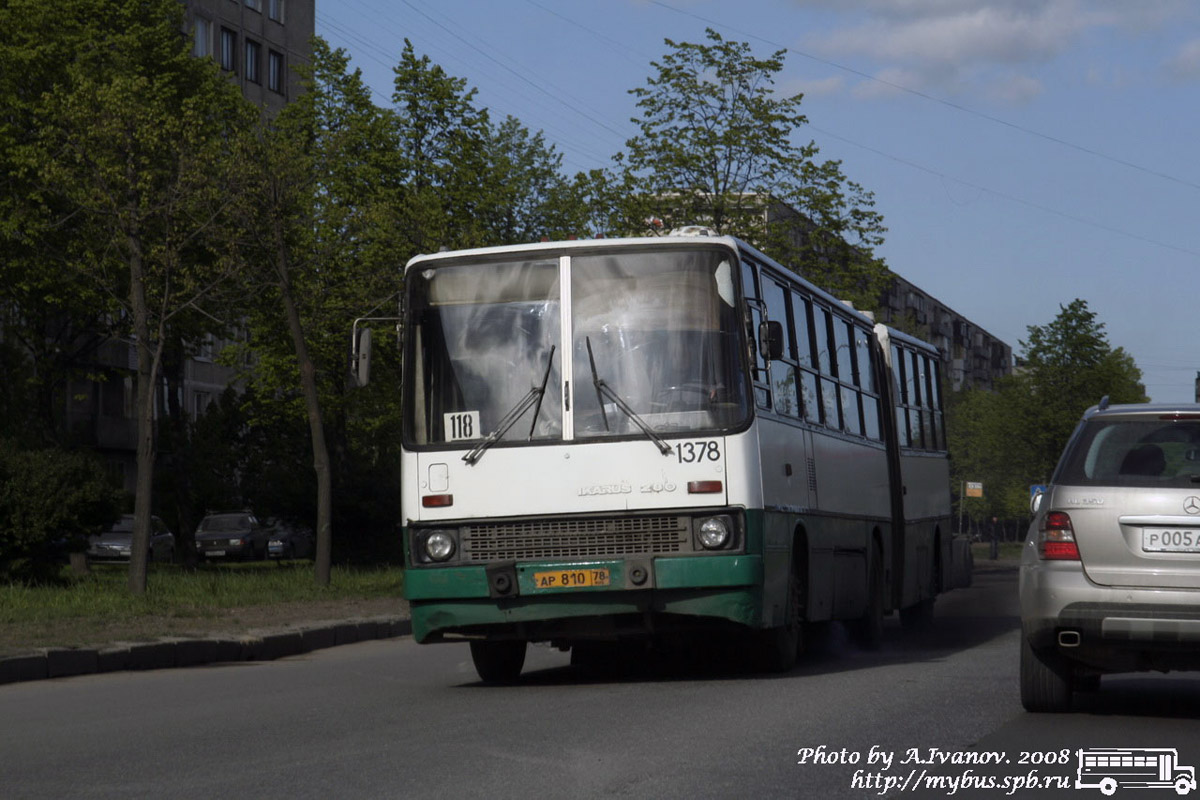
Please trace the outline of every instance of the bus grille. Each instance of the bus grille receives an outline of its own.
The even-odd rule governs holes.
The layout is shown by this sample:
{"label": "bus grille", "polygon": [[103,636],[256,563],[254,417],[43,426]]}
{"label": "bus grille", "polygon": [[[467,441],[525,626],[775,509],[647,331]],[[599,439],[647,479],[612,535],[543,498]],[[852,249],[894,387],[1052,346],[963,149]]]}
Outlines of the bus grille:
{"label": "bus grille", "polygon": [[477,562],[667,554],[691,551],[689,518],[682,516],[645,516],[633,517],[503,522],[483,525],[468,525],[461,528],[462,555],[466,560]]}

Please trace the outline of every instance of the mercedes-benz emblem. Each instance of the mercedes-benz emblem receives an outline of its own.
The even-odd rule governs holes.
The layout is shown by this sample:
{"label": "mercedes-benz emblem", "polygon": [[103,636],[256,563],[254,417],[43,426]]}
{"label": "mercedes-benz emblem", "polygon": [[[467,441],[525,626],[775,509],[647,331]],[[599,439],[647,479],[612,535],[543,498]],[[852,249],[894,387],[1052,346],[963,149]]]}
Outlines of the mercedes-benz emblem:
{"label": "mercedes-benz emblem", "polygon": [[1183,506],[1185,511],[1189,514],[1200,514],[1200,497],[1194,496],[1190,496],[1185,499]]}

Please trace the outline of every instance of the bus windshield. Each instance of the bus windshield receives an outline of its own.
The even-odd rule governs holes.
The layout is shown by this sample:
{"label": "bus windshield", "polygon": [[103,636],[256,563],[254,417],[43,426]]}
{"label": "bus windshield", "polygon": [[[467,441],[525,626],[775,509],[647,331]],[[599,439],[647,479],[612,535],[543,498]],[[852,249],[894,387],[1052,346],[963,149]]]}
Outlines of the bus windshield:
{"label": "bus windshield", "polygon": [[[577,439],[638,434],[637,417],[658,434],[728,429],[741,423],[747,415],[744,371],[739,353],[732,275],[728,259],[716,250],[661,250],[641,252],[622,251],[574,257],[572,265],[572,346],[574,373],[574,428]],[[600,380],[628,406],[625,410],[597,389]]]}
{"label": "bus windshield", "polygon": [[[648,428],[656,434],[718,432],[742,425],[749,413],[729,254],[717,249],[615,249],[561,258],[539,254],[532,259],[418,266],[409,272],[405,434],[407,444],[418,446],[476,442],[492,437],[500,443],[639,436]],[[571,353],[572,374],[563,375],[564,353]],[[569,275],[570,297],[563,298],[562,275]],[[571,320],[570,331],[562,331],[563,319]],[[564,426],[564,408],[572,423]],[[571,303],[565,315],[560,304]]]}

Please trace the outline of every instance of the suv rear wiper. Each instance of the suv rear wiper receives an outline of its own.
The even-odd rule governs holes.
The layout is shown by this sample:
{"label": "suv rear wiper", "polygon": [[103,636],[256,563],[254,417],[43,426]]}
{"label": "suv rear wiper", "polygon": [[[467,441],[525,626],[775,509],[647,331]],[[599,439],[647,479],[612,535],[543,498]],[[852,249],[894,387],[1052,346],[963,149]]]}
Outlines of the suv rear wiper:
{"label": "suv rear wiper", "polygon": [[672,451],[671,446],[660,436],[604,381],[599,377],[589,337],[585,337],[592,376],[606,430],[610,430],[606,413],[604,409],[603,398],[607,398],[632,420],[641,430],[658,448],[663,455],[669,455]]}
{"label": "suv rear wiper", "polygon": [[485,451],[502,438],[523,414],[536,403],[528,439],[532,439],[539,415],[543,398],[551,371],[556,346],[551,345],[545,370],[541,384],[533,386],[528,392],[499,423],[494,431],[463,457],[463,461],[471,465],[477,463]]}

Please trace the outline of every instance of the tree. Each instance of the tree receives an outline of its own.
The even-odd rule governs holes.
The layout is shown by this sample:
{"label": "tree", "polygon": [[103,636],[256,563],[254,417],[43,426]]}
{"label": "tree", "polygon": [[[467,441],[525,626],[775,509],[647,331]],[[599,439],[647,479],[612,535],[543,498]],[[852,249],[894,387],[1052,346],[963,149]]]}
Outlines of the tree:
{"label": "tree", "polygon": [[57,556],[68,550],[81,550],[85,545],[87,535],[100,533],[106,525],[116,521],[120,513],[120,493],[112,484],[99,461],[89,454],[47,450],[20,450],[8,442],[0,440],[0,581],[17,580],[36,583],[52,581],[58,571]]}
{"label": "tree", "polygon": [[87,223],[58,192],[44,185],[40,175],[42,124],[47,96],[66,80],[67,65],[85,55],[93,27],[99,23],[90,0],[72,0],[52,6],[32,0],[15,0],[0,5],[0,126],[0,230],[0,312],[4,333],[0,349],[0,399],[5,411],[0,417],[0,431],[31,446],[68,445],[71,439],[62,417],[65,389],[72,379],[97,376],[94,353],[117,332],[115,304],[92,284],[75,279],[74,248],[88,230]]}
{"label": "tree", "polygon": [[[800,273],[813,277],[820,285],[863,306],[873,307],[886,281],[887,269],[872,253],[884,234],[881,216],[873,210],[873,195],[844,177],[839,161],[815,162],[819,150],[813,141],[799,147],[792,142],[796,130],[808,122],[799,109],[803,96],[778,97],[773,90],[774,76],[782,69],[784,50],[758,59],[747,44],[727,41],[710,29],[705,44],[666,42],[673,50],[652,65],[658,72],[642,87],[632,90],[642,117],[633,119],[641,132],[626,143],[627,151],[617,157],[618,168],[632,189],[623,212],[626,230],[644,230],[646,219],[656,219],[664,229],[699,223],[745,238]],[[786,213],[789,204],[801,217]]]}
{"label": "tree", "polygon": [[174,0],[113,3],[95,0],[73,4],[71,9],[86,16],[90,28],[57,84],[44,95],[36,115],[39,133],[32,155],[41,189],[83,227],[72,243],[68,263],[74,278],[110,299],[127,325],[137,353],[136,388],[137,462],[134,535],[128,587],[135,593],[144,593],[155,455],[155,396],[169,327],[194,312],[216,284],[228,276],[234,261],[214,248],[215,235],[230,200],[221,176],[230,162],[231,133],[253,118],[253,112],[211,61],[193,58],[182,30],[182,7]]}
{"label": "tree", "polygon": [[465,79],[451,76],[425,56],[418,57],[407,39],[395,71],[393,100],[402,180],[404,184],[402,217],[409,225],[410,253],[434,251],[442,247],[457,248],[485,244],[484,227],[476,212],[483,205],[492,208],[479,189],[488,171],[490,122],[487,111],[474,106],[475,89],[468,89]]}
{"label": "tree", "polygon": [[532,134],[516,119],[509,115],[498,127],[489,129],[486,141],[488,168],[482,177],[486,182],[480,192],[486,223],[485,237],[492,244],[516,244],[535,241],[541,238],[578,232],[562,230],[564,221],[559,204],[566,199],[563,190],[565,182],[560,172],[561,156],[545,143],[543,133]]}
{"label": "tree", "polygon": [[1030,484],[1047,482],[1069,437],[1084,411],[1107,395],[1112,403],[1138,403],[1146,401],[1140,371],[1127,351],[1109,344],[1103,325],[1084,300],[1077,299],[1062,307],[1054,320],[1044,326],[1028,326],[1028,339],[1022,342],[1024,367],[999,381],[995,392],[969,390],[954,398],[949,415],[950,446],[956,482],[975,480],[985,482],[985,500],[972,506],[976,516],[1022,517],[1027,511]]}
{"label": "tree", "polygon": [[260,412],[275,398],[273,413],[286,420],[303,416],[308,425],[316,487],[316,582],[322,586],[330,582],[333,533],[335,450],[345,459],[344,408],[347,345],[352,321],[366,312],[378,297],[396,293],[399,260],[395,205],[398,190],[397,147],[390,116],[373,106],[359,72],[349,72],[347,54],[316,39],[313,58],[304,75],[305,93],[247,138],[243,161],[247,181],[240,210],[248,240],[246,276],[250,288],[267,289],[249,309],[254,359],[247,378],[258,391]]}

